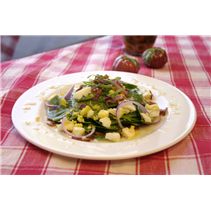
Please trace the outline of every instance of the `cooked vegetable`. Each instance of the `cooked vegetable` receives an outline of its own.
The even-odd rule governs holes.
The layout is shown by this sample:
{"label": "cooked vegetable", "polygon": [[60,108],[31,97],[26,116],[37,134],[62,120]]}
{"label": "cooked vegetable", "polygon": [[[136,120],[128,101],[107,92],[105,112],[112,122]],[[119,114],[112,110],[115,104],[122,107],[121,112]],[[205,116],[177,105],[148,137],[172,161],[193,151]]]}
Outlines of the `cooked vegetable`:
{"label": "cooked vegetable", "polygon": [[155,48],[150,48],[144,51],[144,53],[142,55],[144,63],[147,67],[156,68],[162,68],[166,63],[168,59],[167,60],[167,55],[165,50],[161,48],[159,48],[153,47]]}
{"label": "cooked vegetable", "polygon": [[151,90],[141,91],[136,85],[124,82],[118,77],[111,79],[106,75],[96,75],[94,78],[84,82],[79,88],[72,87],[65,96],[54,95],[45,102],[47,118],[47,124],[53,126],[57,124],[61,124],[63,132],[74,139],[85,141],[89,141],[95,139],[100,140],[103,138],[109,141],[120,141],[122,137],[129,139],[134,137],[138,128],[143,125],[154,124],[160,121],[161,117],[161,113],[164,114],[158,106],[157,104],[152,101],[153,97]]}
{"label": "cooked vegetable", "polygon": [[135,59],[124,55],[121,55],[115,59],[113,66],[113,70],[122,71],[132,72],[134,73],[138,72],[138,71],[140,67],[140,66],[139,62]]}

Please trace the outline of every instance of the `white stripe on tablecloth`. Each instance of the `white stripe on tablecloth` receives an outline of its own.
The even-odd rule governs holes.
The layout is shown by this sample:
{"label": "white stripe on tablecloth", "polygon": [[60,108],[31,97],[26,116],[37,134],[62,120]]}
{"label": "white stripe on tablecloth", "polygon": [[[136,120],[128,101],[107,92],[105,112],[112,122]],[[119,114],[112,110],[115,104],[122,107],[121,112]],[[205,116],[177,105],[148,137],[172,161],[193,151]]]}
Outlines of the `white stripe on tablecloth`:
{"label": "white stripe on tablecloth", "polygon": [[191,175],[189,174],[198,175],[199,173],[198,168],[196,163],[196,159],[195,158],[191,159],[183,158],[185,159],[170,159],[171,173],[171,174],[182,175],[180,174],[188,175],[186,174]]}
{"label": "white stripe on tablecloth", "polygon": [[75,171],[77,159],[70,158],[61,156],[60,155],[52,154],[52,156],[51,156],[45,172],[45,174],[48,174],[48,172],[52,173],[52,170],[66,171],[70,173],[71,171],[73,175],[74,170]]}
{"label": "white stripe on tablecloth", "polygon": [[[191,132],[190,135],[190,136],[192,140],[193,145],[196,151],[196,155],[198,156],[198,164],[200,168],[201,172],[201,174],[204,174],[203,168],[200,157],[200,152],[199,154],[198,148],[196,144],[196,141],[193,135],[192,134]],[[207,155],[205,154],[207,153],[203,153],[203,156]]]}
{"label": "white stripe on tablecloth", "polygon": [[13,62],[12,63],[9,67],[7,67],[6,71],[2,74],[1,79],[1,90],[0,95],[3,96],[13,85],[24,73],[26,71],[26,67],[31,64],[36,62],[39,58],[41,55],[40,56],[28,57],[24,59],[17,60]]}
{"label": "white stripe on tablecloth", "polygon": [[52,156],[52,153],[50,153],[47,158],[42,168],[42,170],[40,174],[42,175],[46,173],[48,166]]}
{"label": "white stripe on tablecloth", "polygon": [[193,149],[197,148],[196,147],[194,142],[196,142],[188,136],[184,139],[178,144],[168,150],[168,154],[169,162],[171,169],[171,174],[199,174],[201,171],[201,165],[199,165],[200,161],[198,151]]}
{"label": "white stripe on tablecloth", "polygon": [[65,48],[61,50],[60,51],[58,55],[55,59],[51,60],[51,64],[41,72],[39,76],[38,81],[39,82],[55,77],[62,74],[65,70],[66,68],[76,55],[75,52],[80,46],[82,44],[78,44],[70,47]]}
{"label": "white stripe on tablecloth", "polygon": [[82,72],[85,71],[91,71],[93,70],[89,69],[86,68],[88,67],[89,68],[90,64],[90,61],[93,54],[95,47],[96,49],[96,44],[97,40],[94,40],[94,43],[93,43],[91,51],[87,58],[86,62],[83,67]]}
{"label": "white stripe on tablecloth", "polygon": [[108,52],[112,39],[112,37],[111,36],[107,36],[105,37],[104,37],[96,39],[95,43],[94,43],[92,51],[90,54],[89,58],[88,58],[86,63],[82,71],[95,71],[102,70],[107,56],[108,56]]}
{"label": "white stripe on tablecloth", "polygon": [[[191,46],[189,47],[192,48],[194,53],[192,54],[191,59],[186,57],[186,53],[185,53],[179,38],[178,37],[177,42],[180,46],[180,49],[183,60],[186,67],[189,79],[192,84],[193,90],[197,100],[202,108],[204,115],[210,124],[211,125],[210,119],[211,119],[210,113],[211,105],[210,106],[206,105],[202,105],[203,100],[200,93],[201,93],[201,86],[200,88],[197,84],[197,81],[203,81],[206,85],[207,83],[207,90],[206,92],[204,87],[204,95],[208,95],[202,97],[205,98],[210,99],[210,86],[209,77],[205,70],[204,71],[204,67],[201,62],[200,59],[197,54],[196,50],[192,44],[192,42],[187,38],[182,38],[185,39],[187,44]],[[198,64],[197,67],[197,71],[191,71],[191,66],[193,61],[196,66],[196,60]]]}
{"label": "white stripe on tablecloth", "polygon": [[71,175],[74,173],[74,169],[62,168],[64,169],[60,168],[49,168],[48,166],[47,172],[46,170],[45,175],[58,175],[62,174]]}
{"label": "white stripe on tablecloth", "polygon": [[[136,173],[136,162],[137,162],[138,162],[138,166],[140,169],[140,159],[137,158],[137,160],[135,159],[130,159],[120,160],[107,161],[106,169],[105,170],[105,174],[130,174],[135,175]],[[140,170],[139,168],[137,174],[140,174]],[[110,162],[110,166],[109,164]]]}

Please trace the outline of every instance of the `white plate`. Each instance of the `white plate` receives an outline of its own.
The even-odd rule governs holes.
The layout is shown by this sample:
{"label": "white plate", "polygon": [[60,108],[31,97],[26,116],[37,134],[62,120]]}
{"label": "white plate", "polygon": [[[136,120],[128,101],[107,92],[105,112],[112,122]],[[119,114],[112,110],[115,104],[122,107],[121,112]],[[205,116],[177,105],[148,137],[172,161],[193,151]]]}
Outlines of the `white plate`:
{"label": "white plate", "polygon": [[93,73],[96,74],[107,74],[112,77],[120,76],[123,81],[139,85],[150,86],[154,91],[161,102],[167,104],[168,108],[168,114],[161,122],[154,127],[150,133],[143,131],[143,134],[133,140],[114,143],[90,142],[84,142],[71,139],[62,134],[57,132],[53,129],[45,124],[41,117],[38,122],[43,105],[43,98],[54,92],[56,86],[79,83],[88,79],[86,78],[94,72],[87,72],[71,74],[58,77],[48,80],[37,85],[28,90],[22,95],[18,99],[15,104],[12,111],[12,120],[15,127],[23,137],[27,139],[31,143],[41,148],[51,152],[70,157],[86,159],[105,160],[125,159],[134,157],[143,156],[157,152],[167,148],[181,141],[192,129],[196,120],[196,114],[194,106],[188,97],[178,89],[162,81],[152,78],[137,74],[111,71],[98,71]]}

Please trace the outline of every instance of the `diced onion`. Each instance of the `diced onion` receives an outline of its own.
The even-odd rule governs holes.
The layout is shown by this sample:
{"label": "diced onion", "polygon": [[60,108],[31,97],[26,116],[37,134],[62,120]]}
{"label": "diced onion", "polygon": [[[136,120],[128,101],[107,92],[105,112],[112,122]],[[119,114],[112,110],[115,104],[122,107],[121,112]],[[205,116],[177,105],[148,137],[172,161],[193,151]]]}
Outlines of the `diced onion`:
{"label": "diced onion", "polygon": [[73,92],[74,88],[74,84],[67,93],[64,98],[66,100],[70,100],[72,97]]}
{"label": "diced onion", "polygon": [[55,105],[51,104],[47,101],[45,102],[45,106],[52,109],[53,110],[57,110],[55,109],[59,108],[59,105]]}

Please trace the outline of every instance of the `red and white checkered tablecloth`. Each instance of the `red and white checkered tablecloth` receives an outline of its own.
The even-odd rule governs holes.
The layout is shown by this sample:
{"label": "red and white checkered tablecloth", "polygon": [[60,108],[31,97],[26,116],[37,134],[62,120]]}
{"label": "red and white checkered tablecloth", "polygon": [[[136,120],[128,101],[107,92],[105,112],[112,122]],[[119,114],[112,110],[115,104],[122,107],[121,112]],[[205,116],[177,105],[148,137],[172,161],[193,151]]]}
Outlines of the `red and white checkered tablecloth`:
{"label": "red and white checkered tablecloth", "polygon": [[114,59],[123,52],[122,36],[108,36],[56,50],[36,55],[13,61],[5,62],[1,64],[1,174],[157,174],[211,174],[211,69],[211,36],[158,36],[155,45],[165,48],[167,50],[169,61],[163,69],[155,70],[141,66],[139,73],[165,81],[175,86],[188,95],[195,105],[197,112],[197,121],[195,126],[191,133],[182,141],[176,145],[168,149],[152,155],[125,160],[115,161],[91,161],[69,158],[47,152],[34,146],[21,137],[14,127],[11,121],[11,111],[14,104],[18,97],[29,88],[40,82],[56,76],[77,72],[85,71],[106,70],[111,69]]}

